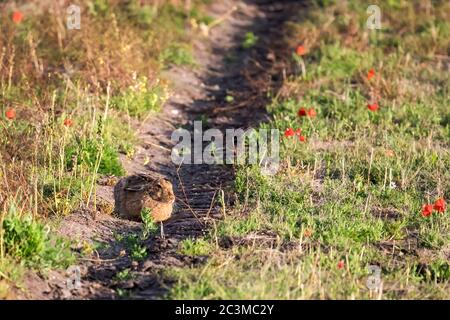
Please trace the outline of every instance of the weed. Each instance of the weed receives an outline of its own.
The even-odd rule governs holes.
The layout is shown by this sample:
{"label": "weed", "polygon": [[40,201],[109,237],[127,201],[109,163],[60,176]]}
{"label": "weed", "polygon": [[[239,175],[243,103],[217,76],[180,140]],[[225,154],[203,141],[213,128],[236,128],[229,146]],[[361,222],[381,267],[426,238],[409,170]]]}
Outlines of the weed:
{"label": "weed", "polygon": [[114,277],[115,280],[118,281],[124,281],[129,280],[133,278],[133,275],[130,269],[126,268],[128,269],[124,269],[116,273],[116,274]]}
{"label": "weed", "polygon": [[188,238],[180,242],[180,247],[179,249],[180,253],[185,255],[192,256],[204,256],[209,254],[212,250],[212,248],[210,242],[204,239],[192,239]]}
{"label": "weed", "polygon": [[126,298],[130,297],[130,291],[125,289],[117,288],[116,291],[117,295],[122,298]]}
{"label": "weed", "polygon": [[163,51],[160,58],[163,65],[168,65],[172,64],[179,65],[195,65],[195,61],[192,55],[190,48],[182,45],[172,45]]}
{"label": "weed", "polygon": [[126,235],[116,235],[116,239],[122,243],[123,243],[131,258],[136,261],[140,261],[144,260],[147,255],[147,250],[145,246],[142,242],[140,237],[136,234],[128,234]]}
{"label": "weed", "polygon": [[90,171],[94,172],[98,162],[99,162],[98,173],[108,175],[122,176],[126,173],[119,160],[118,151],[111,144],[92,139],[78,139],[73,144],[67,147],[65,156],[66,160],[66,166],[69,170],[73,170],[75,165],[86,165]]}
{"label": "weed", "polygon": [[247,32],[244,37],[243,43],[242,45],[244,49],[248,49],[256,45],[257,41],[258,41],[258,37],[252,32]]}
{"label": "weed", "polygon": [[145,76],[136,81],[136,83],[123,91],[119,94],[113,97],[111,103],[114,108],[125,112],[134,117],[139,117],[141,118],[145,116],[150,112],[158,111],[167,98],[167,91],[164,86],[158,85],[149,88]]}
{"label": "weed", "polygon": [[232,103],[234,101],[234,97],[230,95],[228,95],[225,97],[225,101],[228,103]]}
{"label": "weed", "polygon": [[151,235],[155,234],[158,230],[158,226],[154,221],[151,214],[151,209],[147,208],[144,208],[141,213],[141,217],[143,222],[143,227],[142,234],[141,238],[144,240],[148,238]]}
{"label": "weed", "polygon": [[74,261],[74,257],[71,252],[68,243],[62,239],[57,237],[51,236],[49,228],[35,221],[29,216],[20,218],[14,215],[4,217],[2,229],[3,246],[6,254],[30,267],[59,268],[64,268],[68,266]]}

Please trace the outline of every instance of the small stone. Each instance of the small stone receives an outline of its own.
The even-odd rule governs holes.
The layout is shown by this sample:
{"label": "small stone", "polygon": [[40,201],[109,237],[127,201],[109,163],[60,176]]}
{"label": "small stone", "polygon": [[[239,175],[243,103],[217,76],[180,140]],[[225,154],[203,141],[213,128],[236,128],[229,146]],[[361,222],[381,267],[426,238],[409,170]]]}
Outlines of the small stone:
{"label": "small stone", "polygon": [[143,271],[147,271],[151,269],[155,268],[155,266],[156,266],[154,262],[150,260],[145,260],[147,261],[144,261],[141,268]]}
{"label": "small stone", "polygon": [[266,55],[267,60],[274,61],[276,60],[274,59],[276,59],[274,54],[275,53],[271,52],[267,54],[267,57]]}

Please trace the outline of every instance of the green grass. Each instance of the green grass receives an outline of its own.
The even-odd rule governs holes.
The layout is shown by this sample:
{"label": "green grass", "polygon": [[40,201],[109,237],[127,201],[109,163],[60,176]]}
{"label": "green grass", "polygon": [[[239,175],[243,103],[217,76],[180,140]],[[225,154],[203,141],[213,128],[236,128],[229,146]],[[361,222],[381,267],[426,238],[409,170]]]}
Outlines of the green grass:
{"label": "green grass", "polygon": [[44,268],[63,268],[67,267],[75,260],[74,256],[70,250],[68,242],[58,237],[52,236],[50,229],[44,225],[33,220],[30,216],[21,218],[13,215],[4,217],[3,224],[3,245],[6,254],[20,261],[29,267]]}
{"label": "green grass", "polygon": [[210,242],[204,239],[192,239],[188,238],[180,242],[179,248],[179,252],[182,254],[189,256],[204,256],[208,255],[211,251],[212,248]]}
{"label": "green grass", "polygon": [[73,170],[75,165],[86,165],[89,170],[95,171],[96,166],[98,165],[98,170],[96,171],[100,174],[118,176],[122,176],[126,173],[119,160],[119,154],[115,146],[110,143],[106,143],[100,140],[88,139],[82,139],[84,140],[77,141],[73,144],[67,147],[65,156],[66,160],[66,166],[68,170]]}
{"label": "green grass", "polygon": [[20,216],[16,207],[11,205],[8,214],[1,219],[0,240],[1,244],[0,251],[0,277],[6,281],[0,281],[0,298],[8,297],[12,285],[23,287],[22,282],[22,277],[26,270],[38,270],[43,271],[51,269],[65,269],[76,262],[76,256],[70,248],[70,241],[55,235],[52,228],[40,221],[35,220],[30,214],[26,215]]}
{"label": "green grass", "polygon": [[190,48],[188,46],[178,45],[172,45],[163,51],[160,58],[163,65],[170,66],[171,64],[178,65],[184,65],[193,66],[195,65],[195,61]]}
{"label": "green grass", "polygon": [[[155,85],[149,88],[147,84],[147,79],[144,77],[137,80],[135,84],[127,88],[122,92],[112,98],[112,106],[117,109],[128,114],[133,117],[143,118],[149,114],[149,112],[154,112],[159,111],[162,105],[166,100],[168,95],[167,90],[163,85]],[[180,59],[183,57],[174,57],[174,59]],[[169,63],[169,61],[165,61],[164,63]],[[178,60],[176,62],[183,63]]]}

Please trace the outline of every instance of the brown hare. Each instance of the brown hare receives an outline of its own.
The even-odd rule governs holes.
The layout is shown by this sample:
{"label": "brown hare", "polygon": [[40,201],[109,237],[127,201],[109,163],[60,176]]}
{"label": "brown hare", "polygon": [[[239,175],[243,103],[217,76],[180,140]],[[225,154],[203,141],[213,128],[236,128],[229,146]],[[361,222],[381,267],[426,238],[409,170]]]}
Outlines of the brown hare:
{"label": "brown hare", "polygon": [[169,181],[163,178],[155,178],[145,174],[135,174],[121,179],[116,185],[114,189],[115,207],[114,211],[121,217],[132,220],[141,220],[141,213],[144,208],[150,209],[153,220],[161,223],[161,237],[164,239],[163,222],[170,218],[172,213],[175,198],[172,185]]}

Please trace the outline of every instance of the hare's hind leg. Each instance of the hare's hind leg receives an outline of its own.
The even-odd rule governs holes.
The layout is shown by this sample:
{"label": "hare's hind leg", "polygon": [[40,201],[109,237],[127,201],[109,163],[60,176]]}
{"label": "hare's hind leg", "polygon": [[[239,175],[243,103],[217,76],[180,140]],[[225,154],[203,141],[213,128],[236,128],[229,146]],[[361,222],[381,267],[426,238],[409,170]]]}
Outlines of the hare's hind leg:
{"label": "hare's hind leg", "polygon": [[164,239],[165,239],[165,236],[163,226],[163,222],[161,222],[161,229],[160,227],[161,234],[161,238]]}

